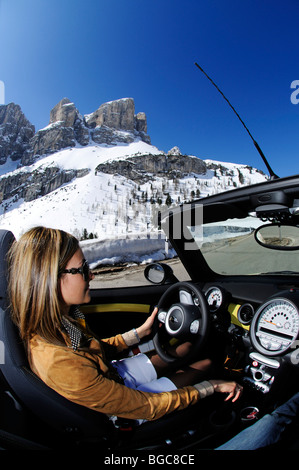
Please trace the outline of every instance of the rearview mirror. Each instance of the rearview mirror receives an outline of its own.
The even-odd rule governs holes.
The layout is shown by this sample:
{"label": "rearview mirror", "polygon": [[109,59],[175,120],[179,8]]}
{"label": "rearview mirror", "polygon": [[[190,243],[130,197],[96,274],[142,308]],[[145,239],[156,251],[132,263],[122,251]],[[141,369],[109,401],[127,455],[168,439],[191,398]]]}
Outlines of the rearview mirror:
{"label": "rearview mirror", "polygon": [[295,250],[299,249],[299,227],[290,225],[282,224],[267,224],[262,226],[255,230],[254,236],[256,241],[262,246],[267,248],[281,250]]}

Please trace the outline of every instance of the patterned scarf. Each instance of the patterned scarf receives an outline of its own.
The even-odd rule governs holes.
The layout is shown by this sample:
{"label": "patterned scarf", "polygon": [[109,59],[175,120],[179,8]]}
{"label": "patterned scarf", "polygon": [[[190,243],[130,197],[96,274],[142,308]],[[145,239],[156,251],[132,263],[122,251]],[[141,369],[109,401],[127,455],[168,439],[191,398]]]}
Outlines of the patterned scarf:
{"label": "patterned scarf", "polygon": [[[67,333],[70,339],[73,350],[75,351],[79,348],[81,343],[83,339],[87,340],[88,338],[78,326],[63,316],[62,321],[63,326]],[[74,318],[83,328],[86,324],[85,322],[85,318],[84,314],[80,311],[78,307],[75,307],[70,314],[70,317]]]}

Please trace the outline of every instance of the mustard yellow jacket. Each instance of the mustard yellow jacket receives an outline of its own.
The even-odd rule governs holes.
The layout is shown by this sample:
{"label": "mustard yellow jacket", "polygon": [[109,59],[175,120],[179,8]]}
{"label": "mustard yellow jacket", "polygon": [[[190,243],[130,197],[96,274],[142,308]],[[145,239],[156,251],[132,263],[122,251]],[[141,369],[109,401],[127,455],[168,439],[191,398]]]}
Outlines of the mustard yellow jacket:
{"label": "mustard yellow jacket", "polygon": [[125,334],[102,340],[92,339],[86,349],[73,350],[66,339],[66,346],[61,346],[48,343],[36,334],[29,342],[28,353],[31,368],[46,384],[61,395],[74,402],[105,414],[134,419],[154,420],[175,410],[179,410],[197,402],[200,397],[199,391],[192,385],[169,392],[157,393],[151,393],[134,390],[127,387],[118,381],[113,368],[107,358],[107,350],[112,349],[115,353],[125,350],[128,346],[124,339]]}

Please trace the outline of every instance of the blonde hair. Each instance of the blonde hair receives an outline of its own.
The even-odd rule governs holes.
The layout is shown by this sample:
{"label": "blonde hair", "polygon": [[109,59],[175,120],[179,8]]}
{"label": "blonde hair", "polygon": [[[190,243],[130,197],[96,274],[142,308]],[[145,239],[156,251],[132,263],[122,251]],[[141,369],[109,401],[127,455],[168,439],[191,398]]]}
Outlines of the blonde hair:
{"label": "blonde hair", "polygon": [[79,242],[75,237],[61,230],[42,227],[36,227],[31,229],[23,235],[11,247],[8,258],[9,270],[8,291],[13,321],[18,325],[22,340],[29,340],[34,334],[38,334],[48,341],[56,343],[63,343],[60,331],[61,319],[61,300],[59,285],[59,275],[65,268],[68,262],[79,248]]}

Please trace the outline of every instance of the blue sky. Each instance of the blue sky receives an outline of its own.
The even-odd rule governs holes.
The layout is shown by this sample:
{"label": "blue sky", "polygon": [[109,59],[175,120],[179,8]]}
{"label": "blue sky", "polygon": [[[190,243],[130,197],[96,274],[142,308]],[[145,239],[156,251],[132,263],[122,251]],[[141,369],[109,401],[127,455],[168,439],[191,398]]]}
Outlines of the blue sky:
{"label": "blue sky", "polygon": [[275,173],[286,176],[299,172],[299,104],[291,103],[291,83],[299,78],[298,46],[299,42],[299,0],[73,0],[0,0],[0,80],[5,84],[5,103],[14,102],[20,105],[27,118],[39,129],[48,124],[50,111],[64,96],[74,102],[81,114],[91,113],[104,102],[126,97],[134,97],[136,112],[145,111],[152,143],[165,152],[177,145],[183,153],[216,160],[248,164],[268,172],[247,133],[222,97],[193,63],[198,62],[215,81],[241,116],[268,159]]}

